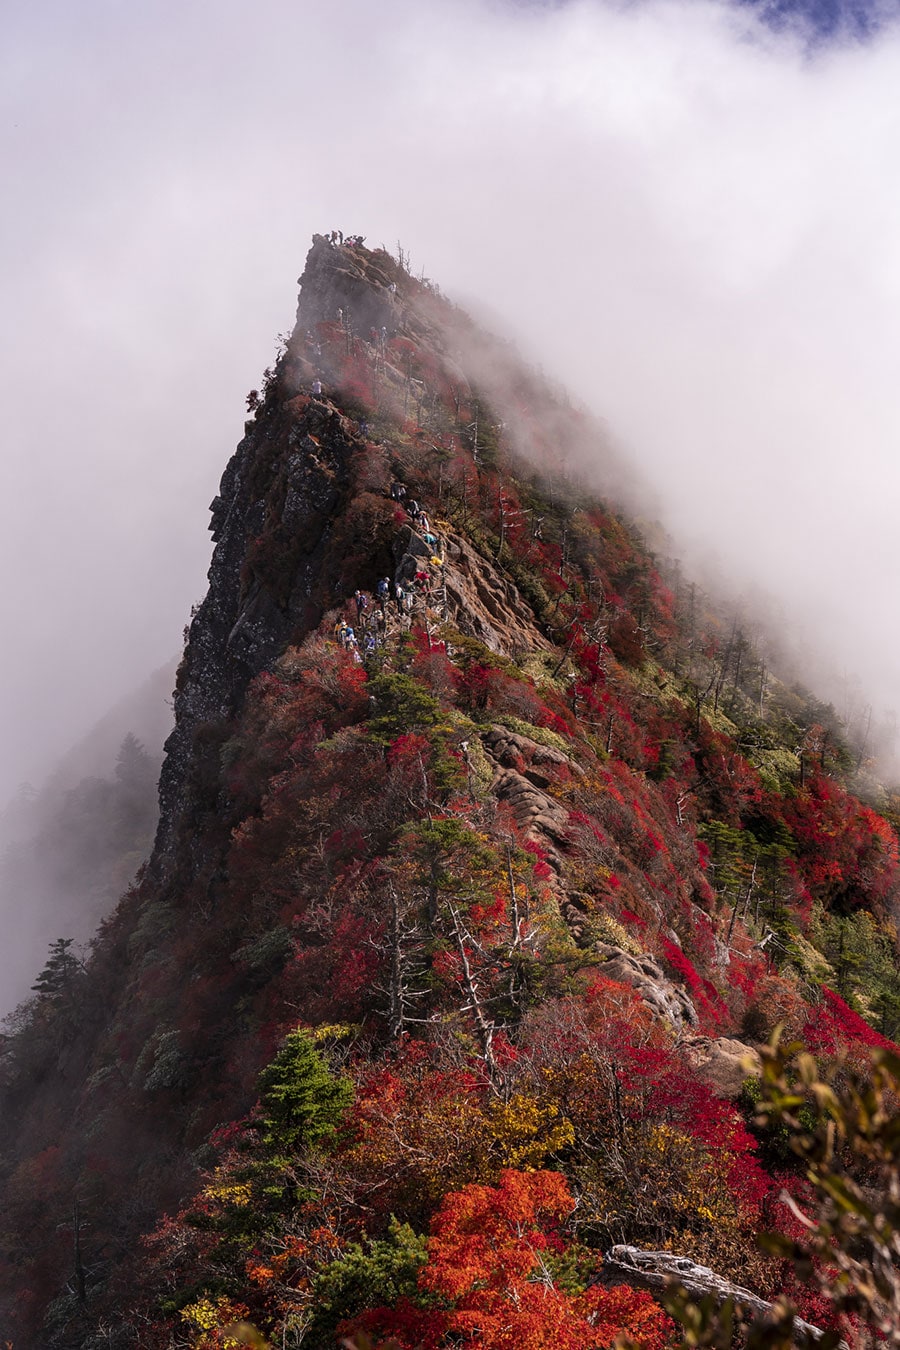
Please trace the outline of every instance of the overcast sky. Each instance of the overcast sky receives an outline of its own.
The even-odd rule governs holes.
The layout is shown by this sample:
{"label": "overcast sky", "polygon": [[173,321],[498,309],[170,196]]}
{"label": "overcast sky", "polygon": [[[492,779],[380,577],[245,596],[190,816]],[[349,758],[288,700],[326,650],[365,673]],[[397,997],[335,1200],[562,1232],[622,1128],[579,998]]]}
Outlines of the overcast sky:
{"label": "overcast sky", "polygon": [[297,278],[313,231],[338,227],[411,252],[412,262],[462,301],[478,297],[524,348],[600,413],[658,491],[685,553],[714,553],[737,587],[759,584],[776,594],[790,627],[805,624],[835,668],[858,672],[875,703],[899,708],[900,651],[895,594],[900,573],[898,368],[900,308],[900,33],[888,24],[866,43],[838,38],[815,47],[793,32],[771,33],[742,8],[696,0],[514,4],[509,0],[256,0],[145,0],[5,0],[0,89],[4,211],[0,217],[2,432],[2,796],[24,777],[35,778],[115,700],[178,649],[190,607],[205,591],[207,507],[243,426],[244,398],[293,321]]}

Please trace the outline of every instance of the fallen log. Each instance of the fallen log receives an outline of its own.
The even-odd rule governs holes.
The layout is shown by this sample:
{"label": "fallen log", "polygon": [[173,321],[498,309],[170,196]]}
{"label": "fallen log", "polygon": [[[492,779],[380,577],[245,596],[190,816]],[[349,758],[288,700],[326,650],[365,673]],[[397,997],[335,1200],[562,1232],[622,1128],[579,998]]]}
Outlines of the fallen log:
{"label": "fallen log", "polygon": [[[625,1244],[615,1246],[603,1256],[603,1264],[594,1282],[607,1287],[622,1284],[660,1294],[678,1286],[697,1298],[713,1296],[720,1305],[729,1299],[761,1320],[774,1319],[775,1315],[771,1304],[750,1291],[723,1278],[707,1267],[698,1264],[687,1258],[665,1251],[647,1251]],[[798,1342],[820,1341],[825,1333],[821,1329],[795,1316],[793,1334]],[[849,1350],[845,1342],[840,1342],[841,1350]]]}

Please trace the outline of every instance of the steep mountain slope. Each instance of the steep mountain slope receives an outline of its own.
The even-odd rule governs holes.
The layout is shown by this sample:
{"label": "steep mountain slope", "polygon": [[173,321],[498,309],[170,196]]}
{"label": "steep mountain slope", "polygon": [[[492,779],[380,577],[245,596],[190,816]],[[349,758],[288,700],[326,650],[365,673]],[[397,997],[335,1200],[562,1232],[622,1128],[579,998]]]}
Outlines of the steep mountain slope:
{"label": "steep mountain slope", "polygon": [[[160,787],[161,821],[148,872],[100,932],[87,971],[58,960],[4,1046],[3,1323],[22,1346],[228,1345],[227,1326],[246,1314],[280,1345],[335,1346],[340,1327],[396,1336],[402,1345],[605,1345],[626,1326],[647,1346],[662,1345],[666,1322],[647,1293],[596,1283],[602,1252],[617,1242],[679,1250],[769,1297],[791,1278],[784,1263],[756,1252],[754,1233],[779,1219],[780,1185],[800,1186],[776,1134],[751,1135],[739,1108],[745,1048],[783,1021],[825,1058],[848,1046],[855,1057],[896,1030],[900,999],[894,936],[898,851],[890,819],[852,796],[844,780],[854,763],[830,710],[776,679],[747,633],[674,573],[667,581],[633,523],[588,491],[574,467],[606,455],[602,437],[579,412],[387,254],[316,237],[306,265],[296,328],[260,392],[211,512],[215,547],[208,595],[191,623]],[[492,1275],[470,1244],[490,1232]],[[797,1291],[813,1321],[829,1311]]]}

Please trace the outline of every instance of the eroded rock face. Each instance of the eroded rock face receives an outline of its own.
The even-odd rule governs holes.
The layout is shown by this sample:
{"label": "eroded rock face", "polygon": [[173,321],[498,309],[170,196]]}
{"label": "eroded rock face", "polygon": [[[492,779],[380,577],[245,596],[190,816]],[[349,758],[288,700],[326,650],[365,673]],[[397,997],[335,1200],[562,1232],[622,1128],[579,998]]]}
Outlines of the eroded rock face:
{"label": "eroded rock face", "polygon": [[[439,538],[443,567],[432,566],[434,581],[431,605],[436,617],[448,621],[466,636],[473,637],[498,654],[510,656],[522,650],[550,650],[550,645],[537,628],[535,616],[514,585],[491,560],[484,557],[444,521],[434,520],[431,529]],[[427,565],[435,551],[411,525],[404,525],[398,533],[395,549],[397,582],[410,585],[417,570]]]}
{"label": "eroded rock face", "polygon": [[747,1079],[760,1072],[761,1066],[758,1051],[738,1039],[724,1038],[693,1037],[683,1042],[684,1051],[698,1078],[708,1086],[716,1096],[732,1100],[739,1095]]}
{"label": "eroded rock face", "polygon": [[386,327],[392,335],[400,328],[405,317],[396,295],[391,289],[396,271],[396,264],[386,256],[382,267],[368,251],[362,252],[350,246],[333,247],[323,236],[314,234],[304,273],[297,314],[297,328],[302,334],[320,322],[334,322],[341,318],[358,332]]}
{"label": "eroded rock face", "polygon": [[631,986],[654,1013],[667,1021],[678,1031],[698,1026],[698,1017],[692,1001],[683,987],[674,983],[663,972],[658,962],[649,953],[636,956],[610,944],[596,941],[593,948],[605,959],[601,971],[611,979]]}
{"label": "eroded rock face", "polygon": [[574,941],[579,947],[586,948],[591,945],[589,910],[591,899],[579,892],[567,891],[559,895],[560,912]]}
{"label": "eroded rock face", "polygon": [[523,775],[514,769],[500,768],[491,788],[499,800],[509,804],[517,824],[528,834],[539,832],[558,844],[565,841],[569,813],[554,799],[538,788]]}
{"label": "eroded rock face", "polygon": [[558,749],[540,744],[525,736],[514,732],[501,725],[495,725],[481,738],[492,757],[500,764],[508,768],[515,768],[524,762],[527,766],[523,771],[526,778],[538,788],[549,788],[557,775],[556,771],[563,768],[579,776],[584,772],[571,757]]}
{"label": "eroded rock face", "polygon": [[474,637],[494,651],[511,654],[522,648],[549,650],[550,645],[537,630],[534,613],[523,599],[514,585],[494,564],[483,557],[462,537],[450,531],[446,537],[448,568],[446,587],[452,622],[466,635]]}

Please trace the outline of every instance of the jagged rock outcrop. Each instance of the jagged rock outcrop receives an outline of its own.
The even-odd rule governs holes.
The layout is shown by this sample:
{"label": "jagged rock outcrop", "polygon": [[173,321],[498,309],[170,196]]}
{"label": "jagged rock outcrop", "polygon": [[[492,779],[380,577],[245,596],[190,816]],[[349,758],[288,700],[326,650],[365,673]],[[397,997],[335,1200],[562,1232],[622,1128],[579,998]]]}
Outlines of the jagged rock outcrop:
{"label": "jagged rock outcrop", "polygon": [[550,645],[537,629],[534,613],[524,600],[513,583],[498,566],[483,557],[459,534],[449,529],[444,537],[448,567],[446,581],[447,600],[456,624],[463,633],[476,638],[495,651],[513,655],[517,650],[550,650]]}
{"label": "jagged rock outcrop", "polygon": [[[384,336],[410,335],[447,360],[442,332],[419,312],[420,287],[388,254],[334,245],[315,235],[303,276],[296,326],[261,396],[255,394],[255,416],[227,467],[212,507],[211,531],[215,542],[207,596],[193,617],[175,692],[175,728],[168,741],[160,786],[160,822],[152,869],[157,880],[173,872],[178,837],[184,840],[181,861],[192,872],[196,830],[182,830],[180,823],[220,804],[209,798],[216,782],[219,750],[251,679],[274,663],[288,644],[300,642],[327,610],[346,600],[356,586],[373,589],[377,575],[391,574],[405,584],[424,566],[433,572],[434,587],[419,609],[436,622],[446,620],[500,654],[549,649],[534,614],[500,564],[482,555],[445,521],[439,522],[441,567],[429,562],[435,551],[410,521],[397,526],[396,508],[383,497],[373,497],[378,515],[356,573],[348,574],[343,565],[354,534],[348,524],[342,539],[334,537],[346,504],[354,491],[354,455],[367,454],[366,425],[349,418],[326,394],[308,395],[321,374],[326,385],[341,374],[313,336],[318,324],[340,324],[349,344],[361,334],[385,352]],[[522,799],[518,809],[532,820],[542,815],[548,836],[561,829],[565,813],[548,800]],[[502,795],[520,798],[514,779],[507,779]],[[383,358],[385,377],[397,371]]]}
{"label": "jagged rock outcrop", "polygon": [[[306,261],[296,324],[284,354],[255,407],[255,415],[224,472],[218,494],[212,504],[210,529],[216,545],[210,566],[208,594],[193,616],[175,690],[175,729],[169,737],[160,784],[160,822],[152,870],[159,879],[172,871],[180,822],[198,810],[199,780],[215,778],[214,765],[226,722],[237,712],[250,679],[274,662],[289,642],[298,642],[319,622],[324,611],[347,597],[331,584],[337,567],[328,552],[336,521],[351,485],[353,453],[364,443],[361,430],[327,396],[311,399],[300,391],[310,388],[318,369],[311,363],[307,332],[319,322],[336,321],[339,309],[348,328],[427,334],[432,344],[441,339],[416,313],[403,289],[415,285],[389,256],[333,246],[316,235]],[[373,574],[391,566],[388,549],[371,560]],[[362,576],[348,585],[367,584]]]}
{"label": "jagged rock outcrop", "polygon": [[666,1020],[679,1032],[687,1027],[696,1027],[699,1021],[696,1010],[687,992],[665,976],[659,963],[649,954],[633,955],[616,946],[602,942],[596,942],[593,947],[603,959],[602,971],[609,978],[632,987],[656,1015]]}
{"label": "jagged rock outcrop", "polygon": [[586,896],[579,892],[566,891],[559,896],[560,911],[563,918],[575,943],[580,947],[586,947],[590,945],[590,923],[588,910],[591,904],[591,897]]}
{"label": "jagged rock outcrop", "polygon": [[554,844],[559,845],[565,841],[569,813],[553,798],[534,785],[527,777],[512,768],[499,768],[492,783],[492,791],[499,801],[508,804],[516,822],[528,838],[535,838],[544,845],[547,837]]}
{"label": "jagged rock outcrop", "polygon": [[[647,1251],[628,1245],[617,1245],[604,1255],[604,1262],[595,1283],[607,1287],[622,1284],[660,1294],[673,1286],[680,1287],[698,1298],[712,1296],[719,1305],[729,1299],[750,1313],[764,1325],[775,1321],[773,1306],[750,1291],[723,1278],[710,1269],[671,1252]],[[824,1334],[821,1329],[796,1316],[793,1326],[793,1334],[797,1344],[820,1341]],[[841,1348],[847,1350],[846,1343],[840,1342]]]}
{"label": "jagged rock outcrop", "polygon": [[391,334],[403,328],[419,331],[423,326],[403,309],[397,288],[399,267],[391,256],[349,247],[334,247],[323,235],[314,235],[303,276],[297,280],[301,286],[296,323],[299,333],[314,329],[318,323],[345,320],[358,332],[386,327]]}
{"label": "jagged rock outcrop", "polygon": [[566,843],[569,812],[544,789],[551,786],[555,771],[564,768],[580,774],[581,770],[569,756],[552,747],[547,747],[497,724],[482,735],[482,743],[488,759],[496,769],[490,789],[497,800],[508,805],[516,823],[528,840],[539,845],[549,866],[557,875],[563,870],[560,849]]}
{"label": "jagged rock outcrop", "polygon": [[[395,561],[394,577],[398,583],[409,587],[420,568],[431,569],[434,583],[430,606],[436,618],[448,621],[463,634],[475,638],[496,653],[509,656],[521,651],[550,650],[550,645],[537,628],[535,615],[512,582],[495,563],[478,552],[444,520],[435,519],[431,527],[439,542],[431,546],[412,524],[404,524],[398,531],[394,547]],[[440,556],[440,566],[429,561],[436,556]]]}

